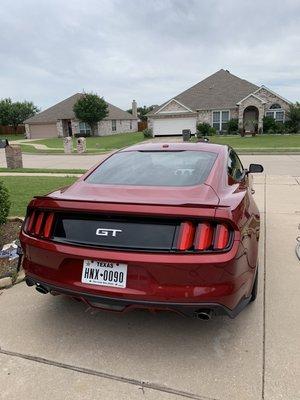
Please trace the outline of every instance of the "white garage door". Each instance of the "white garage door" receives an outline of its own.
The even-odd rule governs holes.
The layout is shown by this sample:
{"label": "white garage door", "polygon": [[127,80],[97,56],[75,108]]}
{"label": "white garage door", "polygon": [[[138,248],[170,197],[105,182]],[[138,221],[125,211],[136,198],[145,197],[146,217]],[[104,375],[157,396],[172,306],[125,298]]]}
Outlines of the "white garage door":
{"label": "white garage door", "polygon": [[190,129],[192,134],[194,134],[196,130],[196,118],[192,117],[190,118],[175,118],[153,119],[153,132],[154,136],[165,135],[163,136],[170,135],[182,135],[182,129]]}

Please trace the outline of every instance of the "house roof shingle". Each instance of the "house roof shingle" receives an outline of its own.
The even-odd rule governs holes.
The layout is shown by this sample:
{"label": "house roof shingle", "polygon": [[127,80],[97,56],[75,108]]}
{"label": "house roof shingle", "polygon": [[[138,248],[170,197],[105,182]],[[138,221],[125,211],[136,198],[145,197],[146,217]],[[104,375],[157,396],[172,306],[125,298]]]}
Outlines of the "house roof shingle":
{"label": "house roof shingle", "polygon": [[[251,93],[259,88],[258,86],[238,77],[223,69],[221,69],[207,78],[181,93],[173,98],[177,100],[184,105],[193,110],[226,109],[236,107],[236,103]],[[168,102],[169,100],[148,114],[149,116],[153,115],[156,111]]]}
{"label": "house roof shingle", "polygon": [[[75,119],[75,115],[73,111],[73,107],[77,100],[83,96],[83,93],[76,93],[70,97],[45,110],[26,120],[25,123],[42,123],[55,123],[59,119]],[[136,120],[137,118],[125,111],[107,102],[108,106],[108,115],[104,120],[110,120],[114,119],[119,120]]]}

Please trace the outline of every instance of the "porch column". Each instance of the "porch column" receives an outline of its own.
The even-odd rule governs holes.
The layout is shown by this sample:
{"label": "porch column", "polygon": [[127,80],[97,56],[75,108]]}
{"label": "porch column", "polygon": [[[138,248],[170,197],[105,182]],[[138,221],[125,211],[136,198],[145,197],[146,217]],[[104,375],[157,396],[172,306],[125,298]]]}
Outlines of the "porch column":
{"label": "porch column", "polygon": [[244,107],[240,106],[238,108],[238,127],[239,129],[243,129],[243,119]]}
{"label": "porch column", "polygon": [[264,108],[265,107],[261,106],[257,109],[259,110],[258,121],[258,133],[262,133],[263,131],[263,122],[264,112]]}
{"label": "porch column", "polygon": [[64,136],[63,131],[63,124],[61,119],[59,120],[57,120],[56,127],[57,125],[57,129],[58,137],[62,137]]}

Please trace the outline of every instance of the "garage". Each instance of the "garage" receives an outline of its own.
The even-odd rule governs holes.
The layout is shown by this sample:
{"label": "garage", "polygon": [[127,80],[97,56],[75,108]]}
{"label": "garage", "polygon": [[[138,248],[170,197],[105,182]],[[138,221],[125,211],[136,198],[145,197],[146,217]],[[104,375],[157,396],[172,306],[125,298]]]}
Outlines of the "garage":
{"label": "garage", "polygon": [[57,137],[58,135],[56,124],[28,124],[29,126],[30,138],[33,139],[40,138],[44,138]]}
{"label": "garage", "polygon": [[196,117],[189,117],[185,118],[181,117],[179,118],[165,118],[153,119],[153,136],[165,136],[178,135],[182,135],[182,129],[190,129],[192,134],[194,134],[196,130]]}

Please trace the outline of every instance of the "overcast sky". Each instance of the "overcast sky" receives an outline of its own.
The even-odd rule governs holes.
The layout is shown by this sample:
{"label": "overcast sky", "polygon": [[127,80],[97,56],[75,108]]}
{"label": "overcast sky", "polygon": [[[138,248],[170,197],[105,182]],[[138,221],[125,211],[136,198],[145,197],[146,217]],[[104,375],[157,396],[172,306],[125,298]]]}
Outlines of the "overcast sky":
{"label": "overcast sky", "polygon": [[0,0],[0,98],[10,97],[16,100],[30,99],[43,109],[79,91],[93,91],[104,97],[107,101],[125,109],[130,108],[132,99],[136,99],[139,105],[160,104],[220,69],[227,69],[232,73],[259,85],[263,84],[292,101],[300,100],[300,0],[147,0]]}

